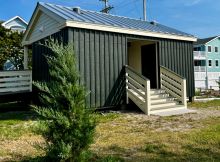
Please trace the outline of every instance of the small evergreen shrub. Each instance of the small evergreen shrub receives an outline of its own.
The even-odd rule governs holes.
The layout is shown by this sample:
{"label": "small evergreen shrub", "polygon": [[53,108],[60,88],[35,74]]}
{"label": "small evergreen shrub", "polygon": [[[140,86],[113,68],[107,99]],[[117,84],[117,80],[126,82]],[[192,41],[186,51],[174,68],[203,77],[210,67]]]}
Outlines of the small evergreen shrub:
{"label": "small evergreen shrub", "polygon": [[37,131],[40,134],[45,138],[46,142],[45,148],[47,161],[63,161],[76,162],[83,161],[82,154],[86,151],[93,140],[94,133],[95,127],[95,120],[93,119],[91,110],[87,108],[85,103],[86,93],[85,88],[78,83],[79,76],[78,72],[76,68],[76,63],[74,54],[73,45],[64,45],[53,40],[48,40],[44,46],[50,49],[52,54],[48,55],[45,55],[49,68],[50,81],[46,82],[35,82],[34,84],[39,91],[39,95],[41,106],[34,106],[34,110],[41,116],[43,120],[39,124]]}

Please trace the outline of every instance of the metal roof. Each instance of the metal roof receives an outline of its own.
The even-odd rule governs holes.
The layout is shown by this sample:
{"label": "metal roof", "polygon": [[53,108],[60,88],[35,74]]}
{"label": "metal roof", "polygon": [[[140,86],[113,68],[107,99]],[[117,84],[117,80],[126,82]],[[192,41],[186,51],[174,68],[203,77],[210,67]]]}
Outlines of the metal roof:
{"label": "metal roof", "polygon": [[68,21],[73,21],[87,23],[101,25],[117,27],[125,29],[130,29],[143,31],[147,31],[151,32],[168,34],[173,35],[190,37],[194,37],[193,35],[185,33],[180,31],[160,24],[156,22],[149,22],[141,20],[135,19],[119,16],[92,11],[80,9],[80,13],[77,13],[74,9],[74,7],[69,7],[58,5],[47,3],[39,2],[40,5],[46,8],[52,12],[58,15],[64,19]]}
{"label": "metal roof", "polygon": [[194,45],[203,45],[218,37],[220,36],[215,36],[213,37],[206,38],[200,39],[198,39],[197,42],[194,43]]}

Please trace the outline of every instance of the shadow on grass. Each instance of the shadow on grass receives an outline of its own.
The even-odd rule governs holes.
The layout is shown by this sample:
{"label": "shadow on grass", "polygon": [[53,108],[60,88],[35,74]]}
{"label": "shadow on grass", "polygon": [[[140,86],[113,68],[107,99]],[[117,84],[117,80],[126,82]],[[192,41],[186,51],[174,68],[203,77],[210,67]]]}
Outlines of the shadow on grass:
{"label": "shadow on grass", "polygon": [[[146,144],[145,148],[139,149],[141,148],[134,150],[120,147],[116,145],[111,146],[107,148],[102,148],[103,152],[110,153],[108,154],[117,157],[121,157],[119,158],[125,161],[132,162],[140,161],[143,162],[168,162],[173,161],[178,162],[187,161],[200,162],[202,161],[207,162],[220,161],[220,155],[218,151],[209,150],[211,149],[209,148],[204,147],[206,146],[197,147],[190,145],[183,147],[183,152],[175,152],[175,150],[171,151],[169,151],[167,147],[165,145],[156,143],[155,144],[149,143],[151,144]],[[213,145],[213,147],[220,148],[220,143],[216,145]]]}
{"label": "shadow on grass", "polygon": [[185,146],[184,147],[185,151],[186,149],[188,153],[186,156],[186,160],[194,159],[194,161],[220,161],[220,156],[219,151],[215,150],[220,148],[220,143],[218,144],[213,144],[211,148],[210,146],[208,147],[204,145],[196,146],[194,146],[189,144]]}
{"label": "shadow on grass", "polygon": [[8,112],[0,113],[0,122],[3,121],[8,121],[12,120],[21,121],[36,120],[40,118],[38,116],[35,112],[31,111],[14,111],[12,112]]}
{"label": "shadow on grass", "polygon": [[[80,161],[85,162],[125,162],[125,160],[117,156],[110,155],[106,156],[103,156],[101,157],[97,155],[92,153],[89,150],[88,154],[87,152],[85,156],[84,154],[84,158]],[[22,160],[22,162],[48,162],[53,160],[49,159],[48,159],[44,157],[39,157],[31,158],[25,157],[25,160]]]}
{"label": "shadow on grass", "polygon": [[17,101],[19,102],[14,102],[0,103],[0,112],[16,111],[27,111],[31,109],[31,108],[28,104],[24,102],[21,102]]}
{"label": "shadow on grass", "polygon": [[0,121],[5,120],[19,120],[23,121],[30,120],[36,120],[38,117],[38,115],[34,112],[31,110],[31,106],[22,102],[11,102],[13,103],[8,103],[0,104]]}

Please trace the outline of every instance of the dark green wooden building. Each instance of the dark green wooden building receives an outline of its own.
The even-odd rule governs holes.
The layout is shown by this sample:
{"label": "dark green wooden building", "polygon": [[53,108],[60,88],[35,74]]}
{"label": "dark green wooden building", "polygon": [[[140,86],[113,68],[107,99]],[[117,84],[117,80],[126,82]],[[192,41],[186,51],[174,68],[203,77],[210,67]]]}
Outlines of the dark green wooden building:
{"label": "dark green wooden building", "polygon": [[23,45],[27,48],[32,49],[33,55],[33,80],[48,80],[48,67],[42,54],[46,54],[48,49],[42,46],[37,43],[44,40],[50,36],[62,40],[66,43],[73,42],[78,63],[78,67],[80,74],[80,83],[85,85],[90,92],[87,101],[89,106],[94,107],[105,107],[116,106],[124,103],[126,94],[125,85],[125,71],[124,66],[128,65],[133,68],[136,72],[143,75],[151,80],[151,89],[160,89],[160,66],[166,67],[182,77],[186,78],[187,90],[187,96],[191,99],[194,95],[194,79],[193,56],[193,42],[197,40],[194,36],[168,27],[155,22],[149,22],[90,11],[74,8],[45,3],[38,3],[31,19],[23,40]]}

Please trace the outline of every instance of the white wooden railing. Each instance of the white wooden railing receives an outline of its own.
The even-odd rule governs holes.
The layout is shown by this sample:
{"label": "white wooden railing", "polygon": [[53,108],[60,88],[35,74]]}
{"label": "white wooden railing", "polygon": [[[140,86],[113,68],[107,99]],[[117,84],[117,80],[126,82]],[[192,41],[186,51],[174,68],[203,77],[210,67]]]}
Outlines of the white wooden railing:
{"label": "white wooden railing", "polygon": [[127,101],[127,105],[129,101],[129,97],[145,114],[149,115],[151,102],[150,97],[150,80],[138,73],[130,67],[127,65],[125,66],[126,74],[126,85]]}
{"label": "white wooden railing", "polygon": [[206,52],[204,51],[194,51],[193,54],[194,54],[194,58],[197,59],[205,59],[206,57]]}
{"label": "white wooden railing", "polygon": [[166,92],[167,93],[178,100],[179,101],[185,106],[187,106],[186,91],[186,79],[172,71],[162,66],[160,67],[161,79],[161,89],[164,89]]}
{"label": "white wooden railing", "polygon": [[6,94],[22,92],[31,92],[32,90],[32,71],[24,70],[26,71],[1,71],[0,74],[0,94]]}
{"label": "white wooden railing", "polygon": [[206,66],[194,66],[194,72],[205,72],[206,70]]}

